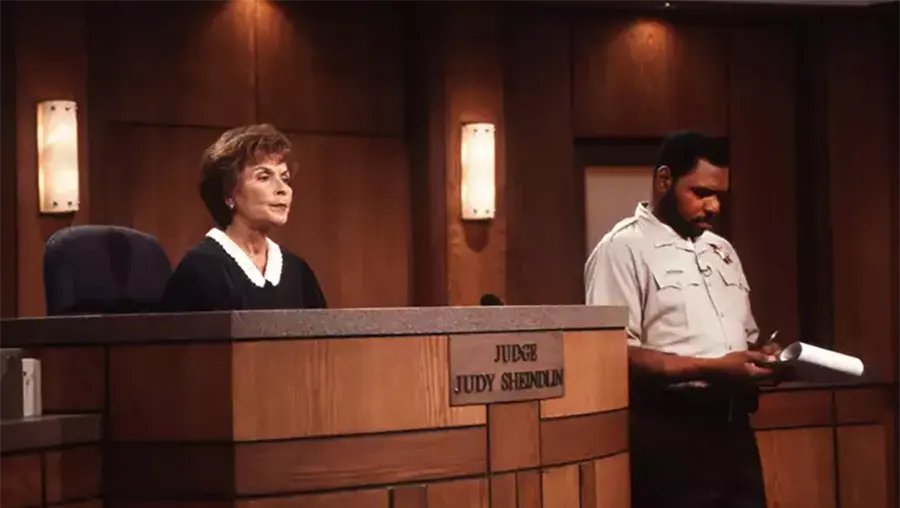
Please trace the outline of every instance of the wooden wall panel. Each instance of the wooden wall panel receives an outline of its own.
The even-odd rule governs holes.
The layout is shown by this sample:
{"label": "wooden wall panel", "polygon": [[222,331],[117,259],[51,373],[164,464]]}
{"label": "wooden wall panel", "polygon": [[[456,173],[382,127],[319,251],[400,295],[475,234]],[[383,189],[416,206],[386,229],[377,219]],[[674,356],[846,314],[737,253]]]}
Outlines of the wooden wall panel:
{"label": "wooden wall panel", "polygon": [[[91,36],[92,88],[97,119],[91,129],[97,133],[95,164],[103,179],[94,186],[103,199],[95,206],[97,221],[134,227],[158,237],[174,265],[214,225],[198,195],[199,161],[203,150],[228,128],[254,122],[271,122],[291,135],[299,169],[294,181],[295,199],[290,222],[273,237],[292,252],[308,260],[319,277],[330,306],[397,306],[410,304],[409,254],[411,239],[408,172],[403,134],[404,90],[399,16],[366,4],[344,4],[338,9],[330,5],[250,1],[192,4],[162,3],[127,9],[120,4],[92,5],[91,20],[97,26]],[[138,19],[158,20],[163,32],[132,30]],[[135,67],[135,54],[144,60]],[[169,81],[161,88],[160,75]]]}
{"label": "wooden wall panel", "polygon": [[460,507],[473,508],[489,508],[488,483],[485,479],[467,479],[435,484],[427,489],[428,508],[456,508]]}
{"label": "wooden wall panel", "polygon": [[518,508],[542,508],[542,476],[541,471],[533,470],[531,471],[524,471],[516,473],[516,484],[518,500]]}
{"label": "wooden wall panel", "polygon": [[[446,31],[447,52],[444,56],[446,68],[446,148],[447,249],[447,271],[448,301],[449,305],[476,305],[483,293],[493,293],[503,299],[506,294],[506,220],[508,213],[505,202],[505,126],[503,102],[503,83],[502,10],[495,4],[459,3],[454,6],[447,20]],[[496,126],[495,169],[496,201],[496,216],[490,221],[464,222],[461,218],[461,168],[460,163],[461,125],[470,122],[490,122]]]}
{"label": "wooden wall panel", "polygon": [[506,200],[508,210],[507,293],[509,305],[579,304],[585,302],[582,277],[584,222],[581,168],[574,168],[571,96],[571,66],[570,25],[563,17],[540,8],[532,9],[517,6],[518,14],[508,28],[507,52],[504,81],[507,159]]}
{"label": "wooden wall panel", "polygon": [[[92,85],[103,92],[104,108],[112,121],[156,124],[229,127],[254,121],[255,114],[255,42],[254,14],[257,2],[112,2],[92,6],[92,35],[95,39],[91,56]],[[149,26],[153,29],[136,29],[140,26]]]}
{"label": "wooden wall panel", "polygon": [[490,404],[488,408],[489,444],[490,448],[490,468],[492,472],[536,467],[540,462],[540,431],[539,416],[540,410],[539,401],[527,401],[529,402]]}
{"label": "wooden wall panel", "polygon": [[274,2],[260,1],[256,2],[258,58],[258,120],[271,122],[287,130],[401,136],[404,132],[404,78],[401,21],[395,12],[398,7],[383,3]]}
{"label": "wooden wall panel", "polygon": [[[485,406],[450,407],[447,338],[442,336],[406,340],[365,338],[361,339],[248,342],[235,345],[234,370],[234,437],[239,440],[256,440],[366,433],[485,424]],[[319,395],[298,400],[288,407],[284,401],[295,400],[296,393],[310,393]],[[305,373],[285,380],[283,372]],[[411,393],[407,387],[429,387]],[[293,413],[288,417],[274,417],[286,411]],[[313,387],[328,387],[320,390]]]}
{"label": "wooden wall panel", "polygon": [[410,3],[416,7],[409,13],[405,25],[407,37],[416,43],[406,45],[405,50],[407,73],[407,94],[406,98],[407,132],[406,142],[409,159],[412,219],[413,287],[412,304],[419,306],[447,305],[447,202],[446,183],[447,173],[445,164],[447,148],[445,141],[447,129],[446,121],[444,80],[445,76],[443,61],[435,56],[442,53],[444,33],[438,29],[441,12],[434,4]]}
{"label": "wooden wall panel", "polygon": [[[0,119],[0,243],[3,247],[0,251],[0,315],[4,318],[17,316],[17,212],[16,115],[4,114]],[[0,110],[9,112],[16,110],[15,19],[15,2],[0,3]]]}
{"label": "wooden wall panel", "polygon": [[660,137],[672,130],[689,128],[698,129],[712,135],[727,135],[728,93],[728,55],[724,30],[711,25],[672,24],[661,20],[624,18],[614,19],[598,17],[575,23],[573,37],[573,107],[575,136],[581,137]]}
{"label": "wooden wall panel", "polygon": [[383,489],[377,490],[362,490],[358,491],[318,494],[273,498],[252,499],[239,501],[233,504],[239,508],[344,508],[348,507],[359,508],[405,508],[404,506],[390,505],[389,490]]}
{"label": "wooden wall panel", "polygon": [[760,397],[758,410],[751,417],[752,426],[757,429],[772,428],[819,426],[826,426],[834,423],[833,395],[830,391],[822,390],[810,391],[802,390],[767,393]]}
{"label": "wooden wall panel", "polygon": [[[887,34],[886,44],[889,49],[886,54],[887,63],[889,67],[888,82],[888,90],[891,91],[888,111],[895,112],[894,121],[890,121],[887,137],[890,148],[889,168],[891,196],[891,205],[890,210],[892,239],[890,257],[893,261],[891,278],[892,282],[892,309],[900,309],[900,124],[896,115],[900,110],[900,26],[893,22],[900,14],[900,4],[888,5],[887,14],[880,17]],[[900,476],[900,423],[898,412],[900,408],[900,399],[895,394],[894,419],[896,432],[891,434],[893,447],[897,452],[893,454],[892,471],[894,479]],[[894,380],[899,388],[898,370],[900,372],[900,312],[894,312],[892,323],[893,327],[891,341],[894,345],[894,356],[896,360],[894,364]],[[900,504],[900,480],[896,480],[888,497],[894,505]]]}
{"label": "wooden wall panel", "polygon": [[41,363],[41,387],[42,407],[44,414],[86,413],[103,411],[106,407],[106,353],[103,347],[63,347],[57,348],[50,347],[27,351],[27,356],[39,359]]}
{"label": "wooden wall panel", "polygon": [[886,457],[886,431],[891,431],[880,425],[866,425],[837,428],[837,450],[839,478],[839,507],[846,508],[888,507],[887,484],[885,480],[888,476]]}
{"label": "wooden wall panel", "polygon": [[896,402],[893,391],[885,388],[860,388],[842,390],[835,393],[836,419],[839,423],[858,423],[887,422],[894,411]]}
{"label": "wooden wall panel", "polygon": [[[395,139],[315,136],[292,136],[299,169],[293,180],[294,202],[288,224],[273,236],[282,245],[308,261],[319,278],[331,307],[398,306],[408,304],[410,279],[409,268],[410,220],[406,162],[403,143]],[[136,228],[156,236],[174,264],[214,225],[197,191],[200,174],[199,155],[219,134],[220,130],[166,126],[120,125],[108,130],[106,168],[128,168],[128,172],[106,173],[111,183],[106,199],[113,223]]]}
{"label": "wooden wall panel", "polygon": [[0,458],[0,473],[4,479],[0,486],[0,502],[4,507],[13,508],[22,508],[41,505],[43,501],[43,487],[41,459],[39,454],[34,453]]}
{"label": "wooden wall panel", "polygon": [[[307,260],[316,272],[330,305],[334,307],[361,306],[401,306],[409,303],[409,268],[410,220],[406,163],[403,142],[392,139],[310,136],[292,136],[299,169],[293,180],[294,202],[289,223],[273,235],[283,246]],[[200,198],[198,190],[200,153],[220,135],[221,129],[128,124],[109,127],[105,168],[129,168],[109,175],[110,189],[112,223],[136,228],[158,237],[174,265],[214,224]]]}
{"label": "wooden wall panel", "polygon": [[95,444],[72,447],[58,442],[50,448],[43,448],[3,455],[0,459],[0,473],[4,479],[0,487],[0,503],[9,508],[31,508],[52,506],[61,507],[70,507],[99,508],[103,487],[103,461],[100,448]]}
{"label": "wooden wall panel", "polygon": [[[631,469],[627,452],[616,456],[598,460],[593,463],[593,470],[594,476],[590,483],[593,488],[592,496],[596,504],[581,503],[582,508],[627,508],[631,506]],[[590,481],[582,476],[582,493],[584,493],[584,487]]]}
{"label": "wooden wall panel", "polygon": [[294,197],[290,222],[273,235],[274,239],[308,261],[317,274],[330,307],[387,307],[408,305],[410,301],[411,273],[410,266],[411,220],[407,158],[403,141],[395,138],[311,136],[291,135],[299,169],[293,181]]}
{"label": "wooden wall panel", "polygon": [[757,432],[757,438],[762,464],[769,507],[788,506],[794,508],[835,508],[834,462],[833,430],[828,428],[767,431]]}
{"label": "wooden wall panel", "polygon": [[[508,213],[505,202],[505,138],[502,16],[504,9],[501,4],[471,3],[435,3],[414,9],[409,20],[413,43],[422,45],[409,51],[411,82],[422,88],[410,97],[409,120],[413,130],[409,135],[408,149],[412,159],[414,214],[419,217],[415,222],[414,243],[416,274],[416,301],[428,305],[477,305],[483,293],[492,293],[506,299],[506,222]],[[495,176],[496,188],[496,215],[492,220],[464,222],[461,218],[460,187],[461,183],[460,152],[462,124],[471,122],[489,122],[496,126]]]}
{"label": "wooden wall panel", "polygon": [[[88,133],[89,106],[87,102],[87,70],[88,60],[85,43],[86,7],[82,2],[32,2],[17,4],[15,10],[16,147],[17,229],[17,313],[23,316],[43,315],[45,311],[43,280],[43,254],[45,241],[54,231],[73,224],[89,223],[91,201],[89,196]],[[76,213],[58,216],[43,216],[39,214],[38,193],[36,119],[36,106],[39,101],[52,99],[75,100],[78,104],[80,210]]]}
{"label": "wooden wall panel", "polygon": [[217,138],[222,129],[128,124],[108,124],[104,130],[105,146],[102,162],[108,184],[105,195],[111,214],[110,223],[134,228],[155,236],[161,243],[174,266],[187,250],[201,240],[203,236],[214,224],[199,196],[198,184],[200,180],[199,162],[203,150]]}
{"label": "wooden wall panel", "polygon": [[540,402],[542,418],[553,418],[580,415],[603,411],[620,409],[628,406],[628,379],[627,346],[626,342],[617,337],[623,334],[622,330],[566,332],[564,336],[564,356],[567,380],[576,380],[567,382],[566,391],[563,397],[554,399],[547,399]]}
{"label": "wooden wall panel", "polygon": [[579,467],[577,464],[556,468],[551,468],[545,469],[541,472],[542,506],[546,507],[561,508],[579,508],[580,504],[579,473]]}
{"label": "wooden wall panel", "polygon": [[796,197],[795,164],[797,159],[794,84],[797,78],[794,43],[788,32],[769,27],[742,28],[731,34],[731,60],[729,83],[729,131],[731,206],[731,240],[739,254],[751,287],[751,301],[755,317],[763,335],[779,328],[781,337],[787,343],[799,339],[798,304]]}
{"label": "wooden wall panel", "polygon": [[221,441],[230,439],[233,435],[232,368],[232,349],[230,345],[220,343],[182,346],[162,345],[142,345],[110,348],[108,362],[108,393],[109,439],[113,441],[142,442],[159,440],[194,441]]}
{"label": "wooden wall panel", "polygon": [[427,497],[426,486],[422,484],[398,487],[390,489],[390,508],[427,508]]}
{"label": "wooden wall panel", "polygon": [[[894,421],[896,392],[892,384],[836,387],[810,385],[763,390],[759,409],[752,417],[762,458],[770,506],[792,506],[793,502],[808,498],[813,493],[818,498],[830,497],[823,502],[831,506],[884,508],[896,506],[896,467],[897,453]],[[828,484],[819,485],[814,475],[824,476],[824,472],[814,473],[810,466],[824,460],[828,461],[823,467],[831,468]]]}
{"label": "wooden wall panel", "polygon": [[[400,433],[366,435],[324,440],[274,441],[238,446],[235,451],[235,492],[240,496],[275,494],[351,488],[360,486],[419,482],[431,479],[445,479],[481,475],[487,471],[487,446],[485,429],[481,427]],[[428,489],[429,507],[435,507],[434,498],[456,497],[456,488],[447,491],[445,496],[436,495],[447,483],[437,483]],[[467,496],[476,497],[481,488],[461,487]],[[447,506],[476,506],[472,500],[467,499]]]}
{"label": "wooden wall panel", "polygon": [[896,112],[887,108],[898,91],[889,89],[888,50],[884,33],[877,23],[846,23],[830,27],[824,49],[827,53],[827,94],[831,216],[833,236],[834,316],[835,345],[838,349],[861,357],[872,375],[884,380],[895,380],[897,345],[892,318],[898,310],[891,300],[892,281],[888,279],[898,260],[891,259],[890,238],[899,233],[891,228],[891,173],[899,171],[892,163],[891,125],[897,122]]}
{"label": "wooden wall panel", "polygon": [[84,446],[46,452],[44,459],[46,503],[51,504],[62,503],[68,500],[83,500],[98,496],[102,488],[102,480],[103,462],[101,450],[96,446]]}
{"label": "wooden wall panel", "polygon": [[546,465],[568,464],[595,459],[620,453],[628,450],[628,410],[616,411],[569,417],[545,419],[541,421],[540,429],[541,445],[541,464]]}
{"label": "wooden wall panel", "polygon": [[798,72],[796,85],[797,119],[797,149],[798,155],[796,171],[797,192],[794,204],[797,218],[798,282],[798,316],[800,327],[800,340],[834,348],[832,256],[833,234],[831,221],[822,219],[830,215],[830,168],[827,133],[828,127],[827,94],[828,81],[827,66],[828,55],[823,50],[822,42],[827,34],[817,24],[809,24],[797,34],[797,63],[802,72]]}

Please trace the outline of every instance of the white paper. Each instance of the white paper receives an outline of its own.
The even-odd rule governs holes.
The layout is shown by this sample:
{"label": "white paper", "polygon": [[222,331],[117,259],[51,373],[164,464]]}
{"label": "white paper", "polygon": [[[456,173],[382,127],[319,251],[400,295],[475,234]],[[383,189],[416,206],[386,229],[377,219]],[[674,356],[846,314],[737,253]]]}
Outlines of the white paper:
{"label": "white paper", "polygon": [[861,360],[858,358],[800,342],[794,342],[782,351],[780,355],[781,360],[787,362],[798,362],[813,365],[852,376],[861,376],[864,371],[864,366]]}
{"label": "white paper", "polygon": [[42,415],[41,365],[40,360],[31,358],[22,359],[23,385],[23,417],[33,417]]}

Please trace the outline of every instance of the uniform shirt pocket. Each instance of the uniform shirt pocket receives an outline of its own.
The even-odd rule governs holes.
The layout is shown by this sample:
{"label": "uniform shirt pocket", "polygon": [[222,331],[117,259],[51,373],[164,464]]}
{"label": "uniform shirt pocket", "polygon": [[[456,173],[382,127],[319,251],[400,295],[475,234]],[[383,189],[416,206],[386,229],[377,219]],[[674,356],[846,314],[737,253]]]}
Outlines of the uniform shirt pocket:
{"label": "uniform shirt pocket", "polygon": [[721,266],[717,270],[721,277],[724,284],[723,312],[726,318],[743,324],[746,320],[749,309],[749,297],[750,287],[745,276],[740,271],[729,266]]}
{"label": "uniform shirt pocket", "polygon": [[690,303],[697,296],[702,284],[699,272],[667,262],[656,261],[648,263],[653,280],[655,295],[651,294],[647,306],[648,311],[644,324],[650,326],[657,322],[663,324],[673,332],[684,337],[688,335]]}

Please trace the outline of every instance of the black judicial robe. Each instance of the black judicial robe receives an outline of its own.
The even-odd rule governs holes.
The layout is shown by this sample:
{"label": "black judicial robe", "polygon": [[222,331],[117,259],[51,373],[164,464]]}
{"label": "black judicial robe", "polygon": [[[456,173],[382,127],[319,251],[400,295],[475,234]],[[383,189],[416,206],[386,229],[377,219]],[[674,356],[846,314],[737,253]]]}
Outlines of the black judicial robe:
{"label": "black judicial robe", "polygon": [[257,286],[246,271],[250,269],[245,262],[243,268],[221,244],[212,238],[207,237],[186,254],[168,281],[163,298],[162,306],[165,312],[192,312],[205,311],[326,308],[327,304],[314,272],[304,260],[280,248],[281,274],[277,286],[267,279],[262,287]]}

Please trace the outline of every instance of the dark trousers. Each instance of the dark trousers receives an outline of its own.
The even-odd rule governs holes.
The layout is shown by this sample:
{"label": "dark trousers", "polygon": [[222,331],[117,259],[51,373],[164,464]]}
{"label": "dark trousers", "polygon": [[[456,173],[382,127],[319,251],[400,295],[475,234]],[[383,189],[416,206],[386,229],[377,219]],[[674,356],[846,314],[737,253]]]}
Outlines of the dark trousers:
{"label": "dark trousers", "polygon": [[761,466],[755,437],[749,422],[749,413],[755,410],[756,396],[738,395],[697,388],[646,393],[632,390],[630,445],[632,488],[632,508],[767,508]]}

